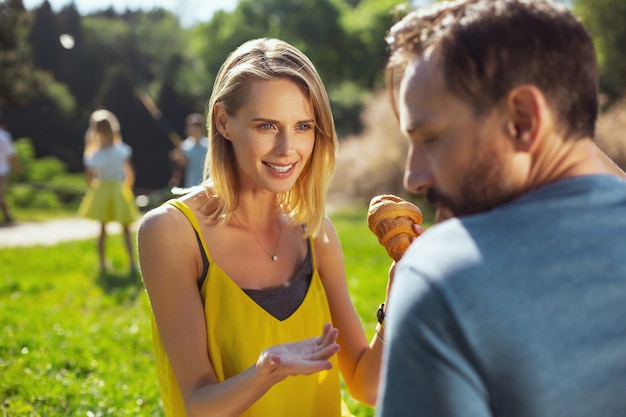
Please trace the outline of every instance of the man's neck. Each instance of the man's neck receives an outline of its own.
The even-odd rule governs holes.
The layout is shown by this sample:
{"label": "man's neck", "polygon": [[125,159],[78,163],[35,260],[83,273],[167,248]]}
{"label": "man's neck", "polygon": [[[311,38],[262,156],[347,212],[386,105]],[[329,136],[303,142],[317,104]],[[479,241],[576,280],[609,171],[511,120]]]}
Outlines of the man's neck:
{"label": "man's neck", "polygon": [[534,162],[529,174],[529,180],[530,188],[536,188],[543,185],[561,180],[578,176],[604,174],[617,174],[619,168],[610,169],[607,163],[610,159],[605,154],[599,150],[595,144],[590,138],[575,140],[568,140],[560,144],[552,142],[552,147],[549,143],[541,154]]}

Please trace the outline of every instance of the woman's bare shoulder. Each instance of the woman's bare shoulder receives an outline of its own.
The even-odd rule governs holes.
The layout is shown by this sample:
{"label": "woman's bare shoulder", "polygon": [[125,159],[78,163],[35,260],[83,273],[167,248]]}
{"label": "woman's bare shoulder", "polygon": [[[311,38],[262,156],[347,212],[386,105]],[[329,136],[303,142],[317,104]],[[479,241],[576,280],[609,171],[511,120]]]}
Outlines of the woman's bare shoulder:
{"label": "woman's bare shoulder", "polygon": [[152,209],[145,213],[139,224],[138,230],[138,234],[152,233],[158,231],[162,231],[177,227],[184,219],[184,217],[178,208],[170,204],[164,204]]}
{"label": "woman's bare shoulder", "polygon": [[[182,211],[173,204],[165,203],[152,209],[145,214],[142,219],[139,226],[139,232],[143,229],[151,230],[154,229],[160,230],[173,228],[178,229],[184,223],[190,223]],[[174,200],[182,203],[190,209],[196,217],[200,217],[209,199],[204,191],[197,190],[193,192],[179,197]]]}

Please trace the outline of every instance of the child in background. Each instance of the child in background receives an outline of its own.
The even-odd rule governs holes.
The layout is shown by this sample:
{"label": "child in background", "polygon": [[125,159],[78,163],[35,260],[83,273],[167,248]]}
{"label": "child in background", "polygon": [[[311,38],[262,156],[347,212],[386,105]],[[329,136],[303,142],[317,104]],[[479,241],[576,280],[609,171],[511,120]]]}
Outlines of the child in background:
{"label": "child in background", "polygon": [[10,174],[12,169],[16,171],[19,169],[19,164],[13,144],[13,139],[11,134],[6,129],[6,125],[5,120],[2,114],[0,114],[0,209],[4,216],[4,223],[0,224],[9,224],[13,223],[13,219],[9,211],[5,198],[8,187]]}
{"label": "child in background", "polygon": [[78,215],[97,220],[101,223],[101,229],[98,241],[98,252],[101,272],[106,272],[108,268],[105,254],[106,240],[106,224],[113,221],[118,222],[122,225],[126,249],[128,254],[131,275],[136,272],[133,247],[129,227],[139,216],[139,211],[135,202],[132,188],[134,181],[134,173],[130,160],[132,153],[131,147],[122,141],[119,122],[115,115],[107,110],[96,110],[91,116],[85,138],[85,149],[84,154],[85,176],[89,188],[79,207]]}
{"label": "child in background", "polygon": [[184,187],[189,188],[202,184],[206,156],[208,151],[208,139],[204,134],[204,119],[202,115],[198,113],[192,113],[186,117],[186,132],[188,136],[180,145],[179,152],[176,153],[176,162],[184,168]]}

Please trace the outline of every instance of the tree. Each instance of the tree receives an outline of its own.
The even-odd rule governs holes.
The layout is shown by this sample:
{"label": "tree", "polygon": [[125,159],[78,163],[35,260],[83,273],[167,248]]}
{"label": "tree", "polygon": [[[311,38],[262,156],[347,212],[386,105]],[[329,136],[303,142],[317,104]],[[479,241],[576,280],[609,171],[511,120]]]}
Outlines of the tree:
{"label": "tree", "polygon": [[374,88],[382,85],[384,69],[387,58],[387,46],[385,40],[385,36],[392,24],[401,18],[401,6],[405,6],[403,10],[408,10],[407,0],[362,0],[355,8],[345,8],[342,13],[342,25],[351,41],[346,50],[342,55],[349,72],[344,79],[356,81],[364,88]]}
{"label": "tree", "polygon": [[16,105],[26,103],[28,99],[36,94],[39,88],[36,72],[33,65],[31,51],[26,38],[29,22],[29,16],[23,5],[22,0],[9,0],[0,2],[0,109],[6,105]]}
{"label": "tree", "polygon": [[622,0],[573,0],[573,10],[581,19],[592,35],[597,50],[600,69],[600,89],[612,100],[624,95],[626,91],[626,56],[623,51],[626,44],[626,1]]}
{"label": "tree", "polygon": [[[25,11],[21,0],[0,0],[0,106],[9,102],[6,113],[11,115],[11,127],[17,137],[26,136],[31,138],[38,156],[55,155],[67,163],[71,171],[82,170],[82,142],[89,114],[99,106],[105,106],[117,114],[122,125],[124,137],[135,150],[133,157],[137,172],[137,186],[143,188],[162,188],[169,180],[170,168],[167,155],[172,146],[166,132],[142,105],[136,94],[146,90],[155,99],[170,124],[179,134],[183,134],[184,116],[193,111],[203,111],[211,92],[216,74],[229,53],[248,39],[263,37],[278,37],[297,46],[314,62],[328,91],[340,134],[358,133],[364,101],[381,83],[387,54],[384,36],[394,18],[394,6],[409,0],[241,0],[233,12],[216,12],[210,21],[183,29],[175,15],[161,8],[149,11],[129,10],[119,14],[113,7],[81,17],[72,2],[56,14],[47,0],[31,12]],[[74,44],[60,42],[60,35],[71,35]],[[430,0],[412,0],[415,4]]]}
{"label": "tree", "polygon": [[67,85],[76,101],[78,108],[83,108],[88,107],[93,96],[94,89],[92,85],[93,79],[91,75],[94,69],[91,60],[90,50],[85,47],[85,38],[82,23],[82,18],[75,8],[73,4],[63,8],[57,17],[57,29],[60,33],[58,42],[62,45],[58,52],[56,63],[54,70],[55,79]]}
{"label": "tree", "polygon": [[42,4],[33,14],[33,19],[28,38],[29,43],[32,47],[34,62],[37,67],[41,69],[53,72],[56,68],[58,55],[62,48],[59,40],[60,32],[57,26],[56,16],[53,11],[49,2],[46,0]]}

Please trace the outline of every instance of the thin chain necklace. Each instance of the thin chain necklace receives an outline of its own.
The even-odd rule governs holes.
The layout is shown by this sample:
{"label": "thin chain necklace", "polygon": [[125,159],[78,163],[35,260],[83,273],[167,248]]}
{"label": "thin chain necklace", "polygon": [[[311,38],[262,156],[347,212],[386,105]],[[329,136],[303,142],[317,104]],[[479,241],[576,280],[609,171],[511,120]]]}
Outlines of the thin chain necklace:
{"label": "thin chain necklace", "polygon": [[263,249],[270,257],[271,260],[275,262],[278,261],[277,251],[279,244],[282,232],[282,226],[279,220],[279,233],[277,241],[274,249],[273,254],[267,250],[265,246],[261,242],[261,241],[249,228],[245,226],[234,212],[232,214],[238,222],[259,244]]}

